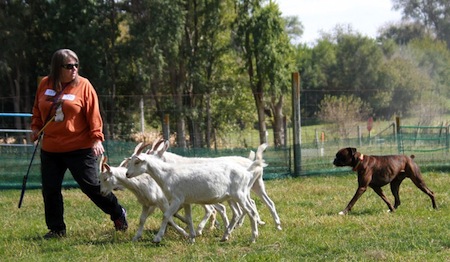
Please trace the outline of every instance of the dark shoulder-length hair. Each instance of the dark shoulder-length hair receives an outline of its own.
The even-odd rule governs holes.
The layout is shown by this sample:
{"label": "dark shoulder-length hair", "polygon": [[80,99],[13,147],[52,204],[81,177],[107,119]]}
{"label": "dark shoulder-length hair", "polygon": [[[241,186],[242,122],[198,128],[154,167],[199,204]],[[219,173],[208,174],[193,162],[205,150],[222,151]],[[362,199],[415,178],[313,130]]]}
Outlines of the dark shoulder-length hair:
{"label": "dark shoulder-length hair", "polygon": [[[75,59],[78,64],[79,60],[77,54],[73,51],[69,49],[58,49],[53,55],[51,61],[51,66],[50,70],[49,79],[52,84],[54,90],[58,90],[58,91],[62,89],[61,77],[61,73],[62,65],[64,65],[69,59],[70,58]],[[72,81],[76,84],[78,81],[78,74],[77,77]]]}

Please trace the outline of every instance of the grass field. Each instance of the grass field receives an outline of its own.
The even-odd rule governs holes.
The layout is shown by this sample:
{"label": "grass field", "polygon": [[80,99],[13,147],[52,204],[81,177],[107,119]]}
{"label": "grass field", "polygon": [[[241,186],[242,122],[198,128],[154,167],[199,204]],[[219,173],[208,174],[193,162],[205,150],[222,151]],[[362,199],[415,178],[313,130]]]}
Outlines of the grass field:
{"label": "grass field", "polygon": [[[151,243],[162,217],[160,210],[148,218],[142,240],[131,242],[137,227],[140,208],[131,192],[121,191],[116,193],[121,203],[127,208],[130,227],[126,233],[114,232],[112,222],[78,189],[64,190],[65,204],[65,218],[68,229],[67,238],[56,240],[44,240],[40,237],[46,233],[40,190],[27,190],[22,208],[18,210],[19,190],[0,190],[2,232],[0,236],[0,256],[2,261],[450,261],[450,175],[446,173],[425,173],[425,179],[428,185],[435,193],[439,210],[432,210],[430,199],[415,187],[410,180],[404,180],[400,193],[402,204],[395,213],[388,213],[386,205],[370,188],[355,205],[352,212],[345,217],[336,214],[346,206],[356,189],[356,176],[352,174],[333,176],[319,176],[267,181],[265,186],[276,205],[282,222],[283,230],[277,231],[267,209],[259,199],[255,199],[266,225],[260,227],[260,236],[255,244],[249,243],[251,233],[247,218],[242,228],[234,230],[229,242],[221,243],[222,229],[207,230],[191,245],[170,227],[160,244]],[[198,224],[202,209],[197,206],[194,210]],[[392,200],[388,187],[384,187],[386,194]]]}

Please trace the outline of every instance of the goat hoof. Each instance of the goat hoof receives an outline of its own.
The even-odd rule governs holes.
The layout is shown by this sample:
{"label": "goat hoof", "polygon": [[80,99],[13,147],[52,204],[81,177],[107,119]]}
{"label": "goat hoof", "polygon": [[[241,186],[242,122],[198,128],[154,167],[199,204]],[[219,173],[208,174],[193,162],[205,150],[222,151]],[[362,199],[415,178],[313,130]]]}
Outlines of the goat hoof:
{"label": "goat hoof", "polygon": [[161,242],[161,238],[157,237],[156,236],[153,240],[153,243],[160,243]]}

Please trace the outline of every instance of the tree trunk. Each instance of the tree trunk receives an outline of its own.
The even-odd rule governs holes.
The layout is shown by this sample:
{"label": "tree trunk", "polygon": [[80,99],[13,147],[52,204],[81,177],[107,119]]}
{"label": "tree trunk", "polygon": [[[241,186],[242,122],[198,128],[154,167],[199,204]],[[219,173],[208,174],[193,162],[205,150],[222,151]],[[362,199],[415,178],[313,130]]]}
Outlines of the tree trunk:
{"label": "tree trunk", "polygon": [[273,115],[273,119],[272,123],[274,140],[274,146],[276,147],[280,147],[284,146],[284,141],[285,133],[283,120],[284,118],[282,111],[283,101],[283,95],[280,95],[278,102],[276,101],[276,97],[272,95],[271,108]]}
{"label": "tree trunk", "polygon": [[266,137],[267,132],[265,120],[265,110],[263,98],[263,94],[261,93],[254,93],[255,103],[257,108],[258,116],[258,128],[259,132],[260,144],[265,143],[267,143],[267,135]]}
{"label": "tree trunk", "polygon": [[211,147],[211,138],[212,138],[211,134],[212,130],[211,111],[211,105],[210,96],[208,93],[206,96],[206,130],[205,134],[206,146],[209,150]]}

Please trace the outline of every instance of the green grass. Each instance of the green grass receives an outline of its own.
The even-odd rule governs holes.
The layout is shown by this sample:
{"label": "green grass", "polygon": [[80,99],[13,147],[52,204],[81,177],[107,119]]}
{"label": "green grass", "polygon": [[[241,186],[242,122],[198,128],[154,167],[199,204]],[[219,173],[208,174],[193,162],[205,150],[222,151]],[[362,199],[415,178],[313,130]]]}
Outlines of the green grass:
{"label": "green grass", "polygon": [[[432,210],[430,199],[413,185],[410,180],[405,180],[401,188],[402,204],[395,213],[388,213],[386,205],[372,190],[368,190],[355,205],[352,212],[345,217],[336,214],[346,206],[356,189],[356,176],[352,174],[335,176],[320,176],[266,181],[266,188],[276,204],[282,222],[283,230],[277,231],[267,209],[259,199],[255,198],[262,217],[267,224],[259,227],[260,235],[255,244],[249,243],[251,233],[247,218],[242,228],[234,230],[229,242],[221,243],[222,229],[205,230],[204,235],[197,237],[196,243],[190,244],[170,227],[160,244],[152,243],[153,236],[157,232],[162,215],[160,211],[148,218],[142,240],[135,242],[130,242],[137,228],[140,207],[131,192],[121,191],[116,193],[121,203],[127,208],[130,227],[126,233],[115,232],[111,221],[78,189],[64,190],[66,219],[68,237],[58,240],[44,240],[40,237],[47,232],[44,220],[42,198],[39,190],[27,190],[22,208],[17,209],[20,190],[0,190],[1,217],[3,226],[0,236],[0,256],[2,261],[450,261],[450,175],[446,173],[425,173],[425,179],[428,185],[435,193],[439,210]],[[196,222],[200,221],[201,207],[194,208]],[[389,187],[385,187],[386,194],[392,200]]]}

